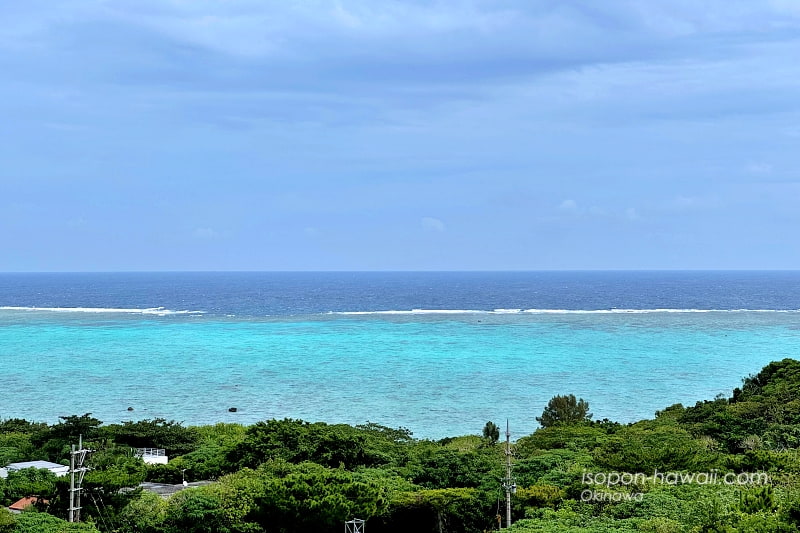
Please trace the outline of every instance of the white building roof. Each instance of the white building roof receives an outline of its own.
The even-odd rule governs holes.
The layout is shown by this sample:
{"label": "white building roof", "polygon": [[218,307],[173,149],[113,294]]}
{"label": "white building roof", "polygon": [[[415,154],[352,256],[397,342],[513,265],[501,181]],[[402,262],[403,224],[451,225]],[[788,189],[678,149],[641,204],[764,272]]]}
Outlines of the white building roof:
{"label": "white building roof", "polygon": [[12,463],[0,470],[0,476],[6,477],[7,472],[12,472],[28,468],[46,469],[58,475],[64,475],[69,472],[69,467],[67,466],[47,461],[37,460],[39,461],[32,461]]}
{"label": "white building roof", "polygon": [[32,461],[12,463],[9,464],[5,467],[10,471],[19,470],[27,468],[52,469],[55,468],[55,469],[68,468],[68,466],[63,465],[56,463],[40,460]]}

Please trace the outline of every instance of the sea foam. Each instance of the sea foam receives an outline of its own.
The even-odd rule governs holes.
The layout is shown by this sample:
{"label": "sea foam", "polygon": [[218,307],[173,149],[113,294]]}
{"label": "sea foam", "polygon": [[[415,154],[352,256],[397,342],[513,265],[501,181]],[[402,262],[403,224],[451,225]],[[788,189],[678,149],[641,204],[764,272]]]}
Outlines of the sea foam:
{"label": "sea foam", "polygon": [[331,311],[326,314],[339,315],[351,315],[355,316],[368,315],[427,315],[492,314],[496,315],[505,314],[643,314],[666,313],[798,313],[800,310],[792,309],[783,310],[779,309],[697,309],[693,308],[679,309],[664,308],[648,309],[593,309],[588,310],[572,309],[508,309],[500,308],[491,310],[455,309],[422,309],[400,310],[352,311]]}

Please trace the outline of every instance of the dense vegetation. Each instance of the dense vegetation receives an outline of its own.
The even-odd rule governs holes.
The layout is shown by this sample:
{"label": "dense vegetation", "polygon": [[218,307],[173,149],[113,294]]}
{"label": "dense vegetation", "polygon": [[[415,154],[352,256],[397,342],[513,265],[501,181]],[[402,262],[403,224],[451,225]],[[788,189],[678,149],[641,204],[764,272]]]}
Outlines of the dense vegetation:
{"label": "dense vegetation", "polygon": [[[498,442],[499,427],[488,422],[481,434],[433,441],[414,439],[409,431],[370,423],[353,427],[288,419],[259,422],[249,427],[233,424],[191,427],[160,419],[107,425],[88,414],[67,416],[54,426],[11,418],[0,422],[0,464],[39,459],[63,463],[80,434],[94,453],[84,483],[83,524],[65,523],[68,481],[41,470],[21,470],[0,481],[0,503],[7,505],[25,496],[40,496],[39,504],[16,516],[0,508],[0,532],[138,532],[145,533],[216,532],[229,533],[342,531],[344,521],[356,517],[366,519],[369,532],[478,532],[497,529],[499,514],[503,513],[504,442]],[[772,363],[748,379],[730,395],[687,407],[675,405],[656,413],[655,419],[624,425],[608,421],[591,421],[588,403],[571,395],[554,397],[539,418],[544,427],[514,443],[514,473],[517,490],[513,497],[513,532],[784,532],[800,530],[800,456],[800,362],[788,359]],[[213,480],[205,486],[185,489],[166,499],[137,487],[143,480],[179,484],[185,475],[188,480]],[[147,465],[131,454],[131,447],[164,447],[172,459],[168,465]]]}

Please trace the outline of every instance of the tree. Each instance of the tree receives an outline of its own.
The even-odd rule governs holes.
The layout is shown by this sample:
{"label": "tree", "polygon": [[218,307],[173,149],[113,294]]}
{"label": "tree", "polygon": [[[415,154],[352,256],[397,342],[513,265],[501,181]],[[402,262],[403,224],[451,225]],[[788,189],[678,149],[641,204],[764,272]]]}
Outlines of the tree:
{"label": "tree", "polygon": [[284,477],[270,479],[260,494],[254,498],[255,509],[251,514],[255,521],[271,531],[284,533],[293,532],[302,533],[309,532],[338,531],[344,521],[353,517],[368,519],[382,513],[387,505],[387,490],[372,480],[364,479],[361,475],[339,468],[332,469],[313,463],[305,463],[296,466]]}
{"label": "tree", "polygon": [[481,499],[481,493],[475,488],[444,488],[411,491],[394,494],[390,500],[387,521],[389,531],[467,532],[485,531],[490,526],[494,508],[494,499],[489,504]]}
{"label": "tree", "polygon": [[198,448],[199,435],[193,427],[185,427],[181,423],[160,418],[140,420],[136,422],[126,421],[121,424],[114,424],[107,426],[106,430],[117,444],[123,444],[135,448],[162,448],[166,450],[168,456],[184,455]]}
{"label": "tree", "polygon": [[147,491],[143,491],[134,499],[129,502],[120,512],[118,516],[118,520],[121,527],[119,531],[125,531],[131,533],[152,533],[158,531],[164,521],[168,504],[160,495]]}
{"label": "tree", "polygon": [[25,468],[20,470],[9,472],[5,484],[5,496],[7,500],[14,501],[18,499],[30,496],[39,496],[40,498],[49,500],[54,497],[56,490],[56,475],[45,469],[29,468]]}
{"label": "tree", "polygon": [[39,449],[37,456],[57,462],[63,459],[69,452],[70,444],[77,444],[80,437],[85,441],[91,441],[99,435],[99,427],[102,423],[99,419],[92,417],[90,412],[79,416],[77,415],[59,416],[60,422],[48,428],[43,427],[31,436],[31,442],[34,447]]}
{"label": "tree", "polygon": [[99,426],[103,423],[98,419],[91,416],[90,412],[79,416],[77,415],[59,416],[60,422],[50,428],[50,439],[60,439],[69,442],[76,441],[82,436],[84,440],[90,440],[97,435]]}
{"label": "tree", "polygon": [[566,396],[555,395],[548,403],[543,412],[541,417],[535,418],[544,428],[559,424],[570,425],[590,420],[592,415],[589,411],[589,403],[582,399],[577,400],[573,393]]}
{"label": "tree", "polygon": [[410,479],[416,484],[428,489],[461,488],[478,488],[486,478],[495,478],[501,465],[496,450],[484,446],[475,450],[464,452],[446,448],[441,448],[431,452],[423,454],[419,459],[420,471]]}
{"label": "tree", "polygon": [[48,514],[39,512],[23,512],[17,516],[14,533],[99,533],[97,528],[93,524],[87,523],[71,523]]}
{"label": "tree", "polygon": [[170,499],[169,505],[162,530],[167,533],[230,533],[232,525],[225,513],[222,502],[205,487],[180,492]]}
{"label": "tree", "polygon": [[342,424],[330,425],[320,422],[312,424],[304,421],[291,419],[277,420],[273,419],[250,426],[246,431],[244,439],[230,450],[227,460],[240,468],[256,466],[271,459],[282,459],[294,463],[309,461],[335,468],[341,465],[351,469],[361,466],[370,466],[387,463],[391,459],[386,455],[400,445],[381,434],[369,429],[361,429]]}
{"label": "tree", "polygon": [[0,533],[13,533],[15,528],[16,522],[14,515],[4,507],[0,507]]}
{"label": "tree", "polygon": [[494,422],[488,421],[483,429],[483,437],[488,440],[491,444],[495,444],[499,441],[500,432],[499,428]]}

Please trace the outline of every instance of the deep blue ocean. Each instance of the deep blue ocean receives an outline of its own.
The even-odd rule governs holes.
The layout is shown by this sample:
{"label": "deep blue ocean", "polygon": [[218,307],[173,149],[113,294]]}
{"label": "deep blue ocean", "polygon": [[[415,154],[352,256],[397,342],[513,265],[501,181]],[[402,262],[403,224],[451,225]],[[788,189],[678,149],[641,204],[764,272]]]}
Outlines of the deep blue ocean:
{"label": "deep blue ocean", "polygon": [[589,401],[595,417],[627,422],[652,417],[655,411],[678,402],[688,404],[726,394],[770,361],[800,355],[800,272],[515,272],[387,273],[116,273],[0,274],[0,418],[20,417],[55,422],[59,415],[92,413],[105,422],[160,417],[196,424],[229,421],[248,423],[272,417],[354,423],[369,421],[410,428],[416,436],[433,438],[479,432],[487,420],[503,423],[508,417],[516,437],[532,432],[546,402],[555,394],[573,393]]}

